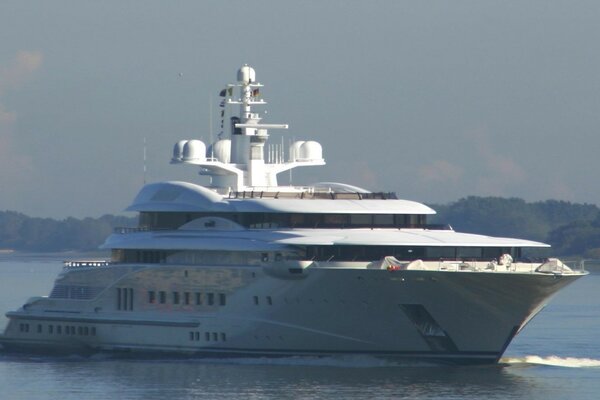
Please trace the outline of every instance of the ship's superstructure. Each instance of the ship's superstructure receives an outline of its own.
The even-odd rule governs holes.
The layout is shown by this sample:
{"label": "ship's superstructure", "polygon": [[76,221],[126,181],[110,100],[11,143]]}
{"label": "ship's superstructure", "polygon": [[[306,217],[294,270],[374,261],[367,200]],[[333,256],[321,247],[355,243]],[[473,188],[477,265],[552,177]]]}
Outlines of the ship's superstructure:
{"label": "ship's superstructure", "polygon": [[[314,141],[296,141],[290,146],[288,162],[284,162],[283,145],[269,150],[267,162],[265,162],[265,144],[269,138],[268,129],[288,129],[288,124],[262,124],[260,114],[252,110],[252,106],[261,106],[266,104],[260,94],[260,88],[264,86],[257,82],[255,71],[247,65],[243,65],[238,72],[238,82],[227,86],[221,93],[226,99],[222,100],[221,106],[240,105],[239,115],[230,117],[231,125],[229,137],[218,140],[208,148],[201,140],[181,140],[174,147],[172,162],[200,166],[200,175],[210,175],[212,182],[211,187],[221,193],[252,191],[270,192],[282,190],[277,183],[277,174],[301,166],[324,165],[321,145]],[[233,98],[236,89],[239,89],[239,98]],[[298,192],[290,187],[285,187],[283,190]],[[225,113],[223,109],[221,113],[223,118]]]}
{"label": "ship's superstructure", "polygon": [[10,320],[0,342],[6,350],[54,352],[92,352],[113,351],[217,356],[224,355],[261,356],[366,354],[387,357],[462,363],[496,363],[512,339],[558,290],[586,273],[572,270],[557,259],[535,262],[521,260],[522,248],[549,247],[536,241],[458,233],[447,226],[428,225],[427,217],[436,212],[417,202],[398,199],[394,193],[372,192],[350,185],[328,182],[307,186],[279,186],[276,175],[295,167],[324,165],[321,146],[315,141],[291,142],[286,155],[283,146],[267,147],[268,129],[288,129],[286,124],[264,124],[252,107],[264,105],[254,70],[245,64],[238,72],[238,81],[222,90],[223,105],[239,106],[239,115],[229,117],[230,129],[209,146],[197,139],[179,141],[174,147],[172,163],[195,165],[212,180],[209,186],[177,181],[146,184],[127,210],[139,213],[139,227],[118,229],[102,246],[113,251],[110,262],[77,261],[66,263],[49,296],[30,298],[19,310],[7,313]]}

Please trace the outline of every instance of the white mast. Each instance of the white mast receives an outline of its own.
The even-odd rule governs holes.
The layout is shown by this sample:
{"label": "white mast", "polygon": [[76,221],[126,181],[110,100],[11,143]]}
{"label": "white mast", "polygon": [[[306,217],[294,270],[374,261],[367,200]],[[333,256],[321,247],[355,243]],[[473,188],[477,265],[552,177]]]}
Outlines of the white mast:
{"label": "white mast", "polygon": [[265,163],[264,147],[269,137],[268,129],[288,129],[288,124],[263,124],[258,113],[253,111],[252,107],[266,105],[265,101],[259,98],[262,85],[256,81],[256,73],[250,66],[244,65],[238,71],[236,84],[229,84],[225,93],[231,93],[234,88],[239,88],[239,98],[227,97],[225,104],[239,105],[239,115],[231,118],[231,131],[228,138],[218,140],[210,146],[210,154],[206,154],[205,144],[198,140],[180,141],[175,145],[172,162],[199,166],[201,175],[212,176],[213,188],[222,193],[246,191],[297,191],[301,189],[290,187],[278,187],[276,177],[278,173],[300,166],[325,165],[320,144],[314,141],[296,142],[291,145],[288,162],[284,161],[283,137],[281,146],[276,145],[269,152],[269,163]]}

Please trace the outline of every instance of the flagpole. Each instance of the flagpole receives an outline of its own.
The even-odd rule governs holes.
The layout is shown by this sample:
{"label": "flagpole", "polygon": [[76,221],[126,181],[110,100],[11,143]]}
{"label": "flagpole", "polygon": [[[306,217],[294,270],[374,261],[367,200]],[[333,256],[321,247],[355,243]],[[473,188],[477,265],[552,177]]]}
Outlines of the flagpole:
{"label": "flagpole", "polygon": [[209,94],[209,140],[211,148],[211,158],[214,158],[214,152],[213,133],[213,122],[212,117],[213,119],[212,100],[212,94]]}
{"label": "flagpole", "polygon": [[147,162],[146,164],[147,158],[147,152],[146,137],[144,137],[143,142],[143,184],[145,185],[147,181]]}

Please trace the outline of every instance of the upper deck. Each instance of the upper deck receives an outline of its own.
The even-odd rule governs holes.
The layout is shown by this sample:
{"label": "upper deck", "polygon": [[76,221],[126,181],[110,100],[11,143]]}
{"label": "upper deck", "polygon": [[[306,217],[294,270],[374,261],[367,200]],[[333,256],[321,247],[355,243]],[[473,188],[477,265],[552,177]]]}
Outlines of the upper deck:
{"label": "upper deck", "polygon": [[395,194],[385,193],[320,191],[310,190],[295,192],[261,192],[257,191],[243,192],[232,192],[228,195],[224,196],[202,186],[186,182],[171,181],[151,184],[144,186],[127,210],[141,212],[258,212],[291,213],[297,212],[329,214],[333,213],[346,214],[385,214],[428,215],[435,214],[434,210],[427,206],[413,201],[397,199]]}

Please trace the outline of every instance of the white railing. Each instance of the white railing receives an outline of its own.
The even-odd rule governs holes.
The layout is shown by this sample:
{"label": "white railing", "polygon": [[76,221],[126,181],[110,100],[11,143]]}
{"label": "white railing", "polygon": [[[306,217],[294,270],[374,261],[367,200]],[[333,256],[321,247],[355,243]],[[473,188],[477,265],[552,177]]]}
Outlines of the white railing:
{"label": "white railing", "polygon": [[106,260],[83,260],[81,261],[63,261],[64,267],[67,268],[81,268],[98,267],[102,267],[107,266],[111,264],[111,262]]}

